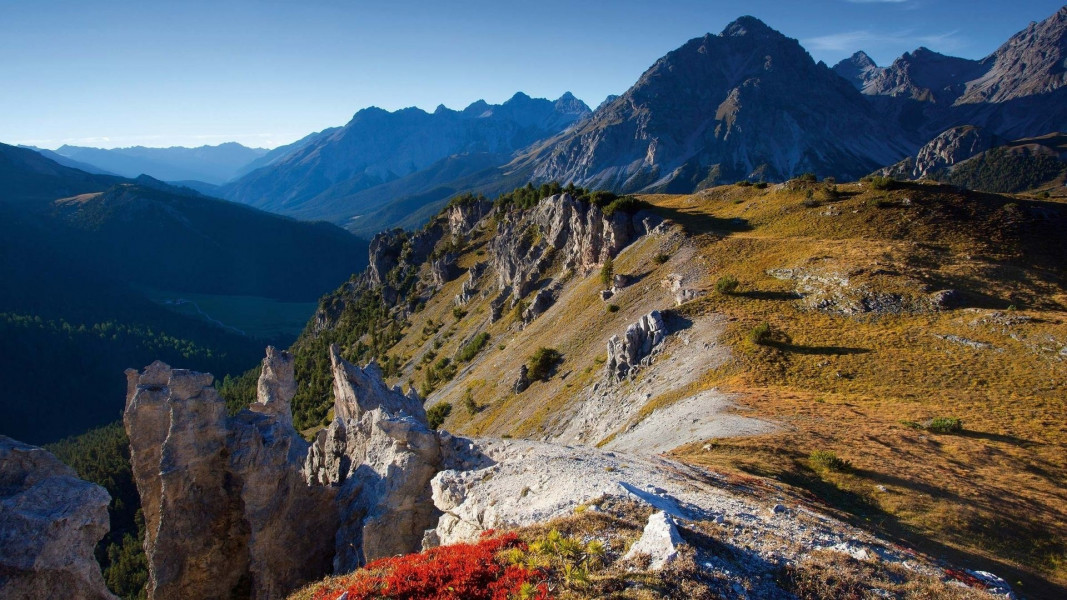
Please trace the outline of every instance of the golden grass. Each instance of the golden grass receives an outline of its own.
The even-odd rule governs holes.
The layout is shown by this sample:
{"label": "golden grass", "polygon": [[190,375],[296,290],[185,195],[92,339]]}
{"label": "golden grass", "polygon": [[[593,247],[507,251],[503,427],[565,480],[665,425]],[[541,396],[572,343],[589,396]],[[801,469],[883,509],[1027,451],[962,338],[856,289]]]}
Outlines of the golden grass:
{"label": "golden grass", "polygon": [[[1024,595],[1054,597],[1067,591],[1067,363],[1059,352],[1067,342],[1066,237],[1060,220],[1022,219],[1018,215],[1062,211],[1065,205],[1025,198],[964,192],[934,184],[912,184],[884,193],[860,184],[838,185],[839,199],[805,207],[806,190],[824,185],[793,184],[766,188],[726,186],[687,196],[652,195],[643,197],[689,234],[643,238],[615,259],[615,271],[644,277],[612,300],[621,310],[606,312],[596,274],[575,274],[552,311],[521,330],[513,315],[489,324],[489,298],[477,296],[458,325],[452,315],[452,300],[465,276],[447,284],[410,323],[394,352],[410,358],[399,380],[420,382],[419,359],[440,338],[437,356],[452,356],[463,341],[479,331],[491,332],[490,345],[432,398],[460,406],[468,386],[482,411],[453,410],[444,427],[460,433],[543,437],[601,375],[604,341],[650,310],[674,305],[658,281],[685,266],[699,266],[708,296],[675,309],[688,318],[720,313],[730,321],[722,342],[729,345],[735,359],[682,389],[666,390],[640,409],[641,416],[711,386],[739,394],[738,402],[785,427],[774,434],[693,444],[677,451],[677,458],[716,469],[775,477],[865,525],[941,556],[985,567],[1011,580]],[[943,311],[905,310],[902,314],[845,316],[810,310],[791,297],[798,283],[767,274],[781,268],[848,280],[848,290],[899,297],[907,307],[919,306],[932,290],[956,289],[961,307]],[[566,357],[556,376],[517,395],[510,390],[519,366],[539,346],[556,347]],[[852,472],[813,472],[806,459],[813,450],[831,450],[854,465]],[[965,431],[958,435],[936,435],[908,425],[941,416],[961,418]],[[748,331],[765,321],[791,341],[760,347],[747,340]],[[459,261],[464,267],[488,257],[475,254],[493,232],[486,230]],[[735,294],[715,294],[714,281],[728,273],[741,282]],[[657,264],[656,254],[676,255],[696,249],[690,258]],[[436,335],[422,336],[428,318],[445,324]]]}

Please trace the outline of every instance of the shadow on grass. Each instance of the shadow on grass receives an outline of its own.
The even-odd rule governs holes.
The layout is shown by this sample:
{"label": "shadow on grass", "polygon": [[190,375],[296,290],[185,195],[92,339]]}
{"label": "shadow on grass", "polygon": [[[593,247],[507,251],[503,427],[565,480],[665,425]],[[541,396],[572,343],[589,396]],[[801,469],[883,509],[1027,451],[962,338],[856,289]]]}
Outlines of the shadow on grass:
{"label": "shadow on grass", "polygon": [[802,297],[800,294],[790,291],[765,291],[755,290],[749,291],[734,292],[731,295],[759,300],[778,301],[796,300]]}
{"label": "shadow on grass", "polygon": [[696,210],[692,212],[670,208],[655,206],[652,210],[661,217],[672,220],[680,225],[691,235],[710,233],[726,234],[746,231],[750,231],[754,228],[744,219],[739,218],[721,219]]}
{"label": "shadow on grass", "polygon": [[768,341],[765,345],[776,348],[784,352],[788,352],[797,354],[816,355],[848,355],[865,354],[872,351],[866,348],[860,348],[836,346],[811,346],[795,344],[789,342],[775,341]]}

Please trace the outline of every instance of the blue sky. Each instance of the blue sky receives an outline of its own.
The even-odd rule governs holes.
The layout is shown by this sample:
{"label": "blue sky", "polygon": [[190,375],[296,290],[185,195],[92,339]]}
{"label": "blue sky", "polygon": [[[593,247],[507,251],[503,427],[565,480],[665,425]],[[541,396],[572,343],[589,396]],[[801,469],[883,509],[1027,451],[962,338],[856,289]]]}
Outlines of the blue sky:
{"label": "blue sky", "polygon": [[749,0],[745,1],[683,0],[584,2],[577,0],[492,1],[230,0],[0,0],[0,141],[54,148],[65,143],[104,147],[218,144],[228,140],[265,148],[287,143],[321,128],[345,124],[356,110],[373,104],[390,110],[414,105],[431,111],[439,104],[459,109],[477,99],[500,103],[517,91],[554,99],[567,90],[594,106],[609,94],[624,92],[654,60],[691,38],[717,32],[738,16],[749,13],[802,43],[815,58],[831,64],[864,48],[879,64],[887,64],[902,53],[922,45],[944,53],[973,58],[984,57],[1015,32],[1054,13],[1062,4],[1044,0]]}

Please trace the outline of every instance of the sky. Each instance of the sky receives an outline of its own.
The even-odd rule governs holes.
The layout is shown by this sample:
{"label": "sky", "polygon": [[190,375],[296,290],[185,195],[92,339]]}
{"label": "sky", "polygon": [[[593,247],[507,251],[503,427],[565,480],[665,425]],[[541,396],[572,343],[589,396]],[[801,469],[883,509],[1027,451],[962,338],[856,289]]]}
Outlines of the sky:
{"label": "sky", "polygon": [[694,37],[720,32],[731,20],[748,13],[801,43],[814,58],[832,65],[862,48],[881,66],[920,46],[956,56],[981,59],[1030,22],[1043,20],[1060,8],[1060,2],[1037,0],[682,0],[584,2],[580,0],[388,0],[373,2],[358,0],[0,0],[0,142],[55,148],[64,144],[104,147],[212,145],[229,141],[269,148],[295,141],[311,132],[346,123],[361,107],[376,106],[390,110],[412,106],[432,111],[439,104],[458,109],[480,99],[499,104],[520,90],[534,97],[557,98],[568,90],[594,107],[608,95],[623,93],[656,59]]}

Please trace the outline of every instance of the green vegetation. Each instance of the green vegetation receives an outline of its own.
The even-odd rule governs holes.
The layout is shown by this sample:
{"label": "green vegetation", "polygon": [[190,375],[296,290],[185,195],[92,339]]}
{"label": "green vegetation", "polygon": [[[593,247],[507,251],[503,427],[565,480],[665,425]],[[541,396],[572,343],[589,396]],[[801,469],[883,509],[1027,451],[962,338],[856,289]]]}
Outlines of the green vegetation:
{"label": "green vegetation", "polygon": [[[263,349],[260,342],[225,333],[215,328],[175,316],[165,329],[142,323],[136,313],[131,315],[132,322],[113,321],[76,323],[60,318],[48,319],[36,315],[0,312],[0,355],[5,356],[5,366],[0,371],[0,383],[7,392],[0,400],[0,410],[5,433],[30,443],[42,443],[114,420],[122,410],[125,393],[124,369],[131,367],[141,368],[154,360],[215,373],[241,372],[256,361]],[[78,365],[67,377],[55,377],[42,370],[58,365]],[[49,401],[25,402],[24,398],[45,398]],[[183,336],[172,335],[169,331],[183,331]]]}
{"label": "green vegetation", "polygon": [[617,304],[611,303],[613,304],[608,304],[607,309],[608,312],[613,313],[617,312],[621,309],[620,308]]}
{"label": "green vegetation", "polygon": [[527,364],[528,370],[528,376],[531,381],[542,380],[547,380],[551,373],[553,368],[562,360],[562,356],[556,349],[548,347],[540,347],[530,356]]}
{"label": "green vegetation", "polygon": [[879,176],[873,176],[869,181],[872,189],[882,191],[887,191],[895,188],[898,183],[895,179],[889,177]]}
{"label": "green vegetation", "polygon": [[606,288],[610,288],[613,284],[614,272],[614,263],[612,257],[609,256],[604,262],[599,273],[599,278],[602,285]]}
{"label": "green vegetation", "polygon": [[963,429],[962,420],[954,417],[936,417],[927,422],[923,425],[926,430],[942,434],[960,433]]}
{"label": "green vegetation", "polygon": [[1048,183],[1067,171],[1067,164],[1054,156],[1016,152],[1004,147],[998,147],[957,165],[943,178],[946,182],[962,187],[992,192],[1009,193],[1034,189]]}
{"label": "green vegetation", "polygon": [[457,371],[457,365],[451,361],[448,357],[442,357],[426,369],[425,382],[419,393],[424,397],[429,396],[439,385],[449,382],[454,378]]}
{"label": "green vegetation", "polygon": [[733,294],[737,289],[739,285],[737,278],[731,275],[724,275],[717,280],[715,287],[716,291],[720,294],[726,295]]}
{"label": "green vegetation", "polygon": [[491,335],[487,332],[483,332],[478,334],[459,350],[456,356],[456,361],[463,363],[470,362],[487,344]]}
{"label": "green vegetation", "polygon": [[839,458],[833,451],[823,450],[815,450],[809,456],[809,464],[815,470],[826,470],[838,472],[844,472],[851,469],[851,463],[844,459]]}
{"label": "green vegetation", "polygon": [[773,341],[772,329],[769,323],[763,322],[754,327],[749,333],[748,340],[754,344],[761,345],[766,345]]}
{"label": "green vegetation", "polygon": [[796,178],[797,181],[805,183],[817,183],[817,178],[815,174],[811,172],[803,173]]}
{"label": "green vegetation", "polygon": [[285,347],[295,340],[317,308],[317,302],[288,302],[257,296],[202,294],[141,288],[146,297],[168,310],[230,329],[235,332]]}
{"label": "green vegetation", "polygon": [[450,403],[442,401],[435,404],[427,410],[427,417],[429,426],[433,429],[439,428],[444,422],[447,417],[451,414],[452,406]]}
{"label": "green vegetation", "polygon": [[144,537],[144,522],[140,507],[140,499],[132,477],[128,439],[121,423],[117,422],[46,446],[48,450],[74,469],[81,478],[105,487],[112,499],[108,509],[110,520],[110,531],[96,547],[96,558],[100,562],[106,585],[124,600],[146,599],[144,587],[147,580],[147,564],[142,545]]}
{"label": "green vegetation", "polygon": [[663,253],[659,253],[653,259],[656,264],[660,265],[664,264],[670,260],[670,255]]}
{"label": "green vegetation", "polygon": [[465,392],[463,398],[464,407],[467,411],[468,415],[472,416],[478,413],[481,409],[474,399],[473,394],[473,388],[468,387]]}

